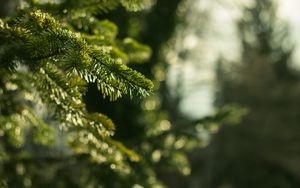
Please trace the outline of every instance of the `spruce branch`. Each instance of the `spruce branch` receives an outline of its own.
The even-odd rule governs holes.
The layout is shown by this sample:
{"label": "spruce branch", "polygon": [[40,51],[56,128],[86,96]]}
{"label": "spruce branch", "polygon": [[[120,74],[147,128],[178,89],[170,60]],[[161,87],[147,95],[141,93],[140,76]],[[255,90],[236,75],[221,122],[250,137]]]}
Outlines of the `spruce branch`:
{"label": "spruce branch", "polygon": [[[109,96],[112,101],[124,94],[128,94],[132,97],[133,94],[143,96],[147,96],[153,87],[152,82],[139,73],[129,68],[115,60],[106,53],[99,51],[93,46],[88,45],[86,41],[82,39],[79,35],[61,27],[49,14],[45,14],[40,11],[35,11],[34,13],[30,13],[18,21],[26,28],[18,27],[20,31],[13,35],[6,35],[6,40],[22,40],[24,49],[27,53],[23,55],[24,60],[30,58],[35,61],[45,59],[52,57],[56,57],[59,64],[58,66],[64,69],[67,73],[74,72],[74,70],[88,82],[97,82],[104,96]],[[7,27],[8,31],[15,31],[17,30]],[[33,29],[31,25],[36,25],[37,30]],[[25,21],[24,24],[21,20]]]}
{"label": "spruce branch", "polygon": [[[0,86],[11,82],[11,86],[0,88],[0,105],[4,104],[8,107],[4,113],[0,107],[0,123],[15,125],[4,131],[11,135],[10,137],[15,146],[21,146],[25,136],[20,136],[19,132],[25,130],[24,124],[32,131],[34,142],[44,145],[50,144],[53,140],[53,129],[34,113],[31,105],[22,93],[27,91],[36,93],[36,98],[41,99],[50,113],[53,110],[55,118],[60,122],[61,127],[68,130],[69,143],[74,152],[78,154],[88,154],[94,162],[113,164],[113,169],[129,172],[129,167],[125,159],[127,158],[133,161],[137,161],[141,158],[133,151],[127,148],[123,144],[112,139],[115,129],[114,123],[106,116],[100,113],[89,113],[86,109],[82,96],[86,93],[87,83],[96,82],[103,96],[115,100],[123,95],[127,94],[131,96],[148,96],[153,87],[153,83],[138,72],[124,65],[125,59],[138,59],[140,56],[142,61],[149,58],[148,48],[132,40],[130,44],[126,43],[121,48],[116,41],[117,27],[109,21],[96,22],[85,34],[77,33],[76,23],[70,27],[72,17],[78,19],[77,13],[81,11],[108,11],[114,9],[121,3],[117,0],[109,1],[100,0],[76,1],[65,0],[59,4],[41,3],[34,1],[28,3],[34,6],[53,10],[59,7],[63,11],[74,14],[67,19],[61,20],[39,10],[24,9],[24,14],[18,16],[14,19],[0,20]],[[9,99],[7,104],[3,103],[2,99]],[[23,75],[19,68],[24,68]],[[115,49],[105,51],[106,48]],[[48,141],[43,137],[49,137]]]}

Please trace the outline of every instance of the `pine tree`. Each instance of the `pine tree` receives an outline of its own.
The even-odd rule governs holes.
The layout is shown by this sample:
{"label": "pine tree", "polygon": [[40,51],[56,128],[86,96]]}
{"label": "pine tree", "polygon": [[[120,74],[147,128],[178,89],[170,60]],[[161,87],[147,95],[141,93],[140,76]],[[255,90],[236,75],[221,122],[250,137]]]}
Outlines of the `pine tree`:
{"label": "pine tree", "polygon": [[[221,111],[214,116],[208,117],[192,122],[178,123],[170,119],[168,108],[160,106],[160,94],[152,95],[141,101],[118,100],[114,106],[106,101],[115,101],[124,95],[133,98],[148,96],[153,90],[153,83],[138,72],[129,67],[134,63],[141,64],[150,58],[151,51],[149,47],[127,36],[124,28],[106,19],[113,14],[120,13],[125,17],[116,16],[126,23],[128,15],[127,11],[137,11],[151,6],[154,1],[148,0],[127,1],[123,0],[76,0],[46,1],[28,0],[21,3],[11,16],[0,20],[0,137],[2,141],[0,145],[0,182],[3,187],[140,187],[164,187],[160,177],[175,172],[187,176],[190,172],[187,152],[202,145],[207,140],[200,138],[197,131],[200,127],[209,131],[211,125],[226,118],[230,110]],[[162,47],[175,30],[177,10],[181,1],[160,1],[145,19],[149,22],[148,29],[141,38],[145,41],[151,42],[155,52],[150,64],[139,67],[146,75],[155,78],[152,74],[154,69],[161,73],[167,69],[159,63]],[[103,96],[99,109],[91,104],[98,102],[89,96],[99,94]],[[156,21],[160,20],[160,30],[155,27],[154,16]],[[108,117],[101,113],[112,110]],[[157,29],[161,37],[153,35]],[[170,89],[165,84],[162,92]],[[161,80],[155,80],[156,88]],[[169,15],[164,11],[169,6]],[[94,86],[97,91],[90,92]],[[119,31],[124,38],[120,39]],[[135,18],[141,22],[143,18]],[[117,128],[112,121],[117,122]],[[165,28],[165,23],[170,26]],[[161,19],[162,15],[166,20]]]}
{"label": "pine tree", "polygon": [[[37,181],[38,175],[29,173],[31,166],[26,164],[38,162],[69,161],[78,159],[90,161],[95,164],[109,165],[112,170],[122,174],[128,174],[130,170],[129,161],[139,161],[139,156],[133,151],[125,147],[122,143],[112,139],[115,129],[112,120],[100,113],[89,113],[86,109],[82,96],[86,93],[88,83],[96,83],[104,98],[109,98],[112,102],[124,95],[143,97],[149,95],[153,87],[152,82],[136,71],[126,66],[127,62],[142,62],[148,59],[151,53],[150,48],[128,37],[122,40],[116,39],[118,29],[115,24],[107,20],[97,20],[94,14],[110,11],[120,6],[124,6],[128,11],[136,11],[149,5],[150,1],[79,1],[70,1],[66,0],[57,2],[31,1],[24,1],[13,16],[0,20],[0,95],[1,165],[1,182],[3,186],[30,187],[32,181]],[[68,143],[69,150],[63,153],[55,152],[51,156],[42,153],[57,139],[57,124],[66,136],[60,140]],[[35,188],[48,183],[41,181],[34,184]],[[36,152],[32,147],[42,147],[40,152]],[[77,180],[78,185],[83,184],[85,180]],[[46,119],[55,117],[55,123]],[[43,110],[45,113],[38,113],[37,110]],[[60,185],[58,181],[54,186]]]}

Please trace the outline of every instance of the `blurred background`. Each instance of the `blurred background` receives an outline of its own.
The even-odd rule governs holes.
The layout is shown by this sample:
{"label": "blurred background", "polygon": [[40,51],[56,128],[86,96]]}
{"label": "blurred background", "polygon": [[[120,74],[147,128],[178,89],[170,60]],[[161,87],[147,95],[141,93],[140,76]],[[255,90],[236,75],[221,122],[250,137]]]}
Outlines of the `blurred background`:
{"label": "blurred background", "polygon": [[[115,138],[122,141],[126,145],[147,156],[156,170],[157,176],[166,186],[174,188],[294,188],[300,187],[300,38],[300,1],[291,0],[157,0],[152,6],[141,12],[129,13],[121,9],[105,14],[98,15],[98,18],[110,18],[119,28],[118,38],[129,36],[152,47],[152,56],[147,64],[128,64],[154,81],[156,88],[154,94],[143,100],[133,100],[126,98],[112,103],[101,98],[96,86],[91,84],[85,99],[89,112],[99,111],[106,114],[113,119],[117,127]],[[16,1],[0,0],[0,13],[5,16]],[[217,115],[225,109],[231,112],[227,119]],[[109,172],[97,172],[99,176],[109,176]],[[170,171],[168,165],[176,168],[180,173]],[[150,138],[143,135],[156,135]],[[159,135],[155,131],[165,132]]]}
{"label": "blurred background", "polygon": [[190,5],[185,16],[185,27],[179,26],[174,35],[176,41],[174,46],[170,47],[171,52],[167,53],[166,58],[170,65],[168,72],[170,87],[177,88],[172,82],[182,82],[180,108],[181,112],[190,118],[194,118],[212,113],[214,108],[234,104],[248,108],[248,112],[239,123],[229,126],[225,124],[214,134],[210,138],[211,142],[206,148],[191,153],[192,169],[189,187],[233,188],[238,187],[244,188],[257,187],[299,187],[300,164],[299,133],[300,120],[299,115],[299,40],[298,36],[300,19],[297,10],[300,6],[299,1],[275,1],[269,0],[235,1],[231,0],[213,1],[198,0],[200,1],[189,1]]}

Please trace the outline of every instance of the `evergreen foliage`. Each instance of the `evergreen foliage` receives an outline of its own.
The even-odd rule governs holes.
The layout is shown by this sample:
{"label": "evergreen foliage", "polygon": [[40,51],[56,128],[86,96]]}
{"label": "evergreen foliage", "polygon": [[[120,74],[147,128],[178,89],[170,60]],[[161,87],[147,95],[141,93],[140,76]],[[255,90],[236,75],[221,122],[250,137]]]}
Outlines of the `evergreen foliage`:
{"label": "evergreen foliage", "polygon": [[147,97],[153,88],[152,82],[136,71],[126,66],[127,62],[142,62],[148,59],[151,52],[149,48],[130,38],[122,40],[116,39],[117,27],[111,22],[107,20],[101,21],[96,20],[92,13],[99,13],[111,10],[122,4],[128,8],[137,10],[143,2],[137,1],[134,9],[124,2],[112,1],[92,1],[65,1],[52,3],[40,1],[33,1],[23,2],[22,6],[13,17],[0,20],[0,90],[1,158],[1,182],[12,186],[17,185],[5,172],[5,164],[14,160],[18,161],[34,159],[38,156],[28,150],[28,143],[40,144],[46,147],[54,142],[56,127],[50,126],[51,122],[45,121],[44,114],[36,113],[36,107],[42,104],[47,105],[43,109],[57,120],[60,128],[67,132],[67,140],[74,156],[86,155],[95,163],[104,163],[111,165],[111,169],[127,174],[130,170],[127,160],[138,161],[139,157],[135,152],[126,148],[123,144],[112,139],[115,127],[112,121],[106,116],[100,113],[89,113],[86,109],[82,98],[86,91],[88,83],[96,83],[104,98],[108,97],[112,102],[123,95]]}
{"label": "evergreen foliage", "polygon": [[[202,136],[215,132],[221,121],[230,122],[234,119],[226,118],[234,111],[230,108],[221,110],[214,115],[192,122],[182,117],[181,123],[171,119],[170,108],[174,99],[159,98],[159,94],[148,97],[141,102],[123,100],[122,104],[113,108],[111,104],[105,105],[104,101],[115,101],[126,94],[131,98],[149,96],[155,85],[140,73],[127,66],[131,63],[141,64],[150,58],[151,52],[149,47],[129,37],[118,38],[119,28],[111,21],[102,18],[104,14],[123,8],[127,11],[136,11],[150,7],[155,2],[151,0],[64,0],[58,1],[28,0],[22,2],[18,10],[14,11],[12,16],[0,20],[0,137],[0,182],[3,187],[151,187],[165,187],[161,179],[175,171],[176,174],[189,175],[191,171],[187,154],[192,149],[206,146],[209,140]],[[147,19],[150,24],[147,32],[151,34],[155,52],[150,65],[141,65],[147,74],[161,66],[160,72],[164,72],[166,67],[159,65],[160,51],[164,42],[168,41],[176,25],[174,19],[180,0],[159,1]],[[100,94],[105,98],[98,110],[110,112],[108,117],[101,113],[88,110],[89,104],[98,102],[88,96],[91,85],[98,89],[96,94]],[[161,92],[165,92],[169,87],[159,80],[154,83],[164,85]],[[156,21],[160,20],[160,28],[153,27],[154,16]],[[165,27],[163,16],[171,27]],[[169,4],[168,15],[163,11]],[[109,116],[118,124],[117,129]],[[154,36],[157,29],[161,37]],[[179,111],[178,106],[174,110]]]}

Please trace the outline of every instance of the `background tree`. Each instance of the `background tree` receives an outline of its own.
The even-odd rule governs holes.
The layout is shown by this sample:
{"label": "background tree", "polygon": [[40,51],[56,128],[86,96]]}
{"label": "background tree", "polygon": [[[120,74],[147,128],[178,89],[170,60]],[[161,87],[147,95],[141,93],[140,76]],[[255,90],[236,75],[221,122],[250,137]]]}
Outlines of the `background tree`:
{"label": "background tree", "polygon": [[212,144],[206,151],[207,159],[204,182],[205,187],[267,187],[279,187],[284,188],[300,186],[299,171],[299,148],[296,146],[300,143],[299,136],[299,98],[296,93],[299,93],[299,76],[290,65],[293,46],[289,39],[287,26],[276,17],[277,7],[275,2],[271,0],[261,1],[257,0],[244,8],[243,17],[237,24],[241,42],[242,53],[240,62],[229,68],[230,72],[228,71],[223,62],[223,68],[220,83],[222,85],[221,104],[235,103],[246,107],[250,110],[248,114],[238,126],[225,126],[214,138]]}

